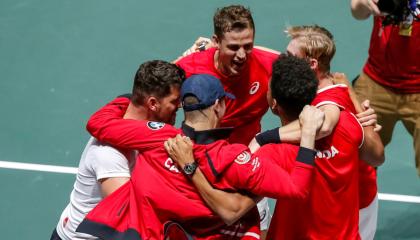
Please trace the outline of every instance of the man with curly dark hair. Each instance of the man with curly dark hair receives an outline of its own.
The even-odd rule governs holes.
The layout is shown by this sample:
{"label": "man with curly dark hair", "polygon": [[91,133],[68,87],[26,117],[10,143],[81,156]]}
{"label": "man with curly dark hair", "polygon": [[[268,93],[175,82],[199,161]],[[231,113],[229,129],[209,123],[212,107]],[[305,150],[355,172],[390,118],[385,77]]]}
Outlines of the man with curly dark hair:
{"label": "man with curly dark hair", "polygon": [[[282,121],[289,123],[290,122],[297,119],[304,106],[311,102],[315,97],[318,86],[318,81],[310,81],[307,79],[315,78],[313,70],[309,71],[310,68],[303,67],[302,65],[307,64],[306,62],[294,57],[284,55],[280,55],[279,59],[274,62],[272,76],[268,93],[268,102],[272,104],[270,98],[275,99],[278,105],[280,105],[284,112],[281,116]],[[275,114],[279,116],[278,109],[272,108]]]}

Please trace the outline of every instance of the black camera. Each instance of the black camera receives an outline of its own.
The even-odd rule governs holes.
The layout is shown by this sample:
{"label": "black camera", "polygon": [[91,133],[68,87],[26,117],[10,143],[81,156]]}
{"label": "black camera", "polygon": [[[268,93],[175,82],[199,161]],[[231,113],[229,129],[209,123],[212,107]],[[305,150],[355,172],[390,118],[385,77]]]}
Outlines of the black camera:
{"label": "black camera", "polygon": [[407,8],[408,2],[407,0],[379,0],[377,4],[378,7],[381,12],[387,13],[391,15],[400,16],[403,14],[405,8]]}
{"label": "black camera", "polygon": [[[382,21],[382,26],[393,25],[397,25],[404,21],[404,17],[408,14],[410,14],[410,10],[408,7],[409,0],[379,0],[377,4],[377,5],[379,9],[382,13],[388,13]],[[417,19],[417,17],[414,18]]]}

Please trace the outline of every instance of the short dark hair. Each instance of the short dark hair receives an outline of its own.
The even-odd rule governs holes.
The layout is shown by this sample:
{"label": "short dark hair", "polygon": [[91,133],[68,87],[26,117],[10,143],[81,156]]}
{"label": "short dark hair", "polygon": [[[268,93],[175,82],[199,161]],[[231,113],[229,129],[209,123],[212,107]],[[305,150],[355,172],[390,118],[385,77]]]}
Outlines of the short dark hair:
{"label": "short dark hair", "polygon": [[251,28],[255,34],[254,20],[253,20],[250,9],[245,7],[241,5],[231,5],[221,8],[217,9],[213,18],[214,26],[214,33],[217,37],[222,38],[225,32],[229,32],[233,30],[242,30],[247,28]]}
{"label": "short dark hair", "polygon": [[185,78],[185,72],[180,68],[176,65],[165,61],[159,60],[151,60],[153,61],[148,61],[141,64],[134,77],[134,81],[132,93],[132,103],[137,106],[143,104],[146,97],[152,95],[158,98],[162,98],[166,96],[170,93],[172,86],[179,87],[181,86],[182,82]]}
{"label": "short dark hair", "polygon": [[270,87],[272,96],[283,109],[288,117],[291,119],[297,119],[304,106],[310,104],[315,97],[318,85],[318,81],[314,72],[307,61],[294,56],[282,54],[273,64],[272,78],[270,83]]}

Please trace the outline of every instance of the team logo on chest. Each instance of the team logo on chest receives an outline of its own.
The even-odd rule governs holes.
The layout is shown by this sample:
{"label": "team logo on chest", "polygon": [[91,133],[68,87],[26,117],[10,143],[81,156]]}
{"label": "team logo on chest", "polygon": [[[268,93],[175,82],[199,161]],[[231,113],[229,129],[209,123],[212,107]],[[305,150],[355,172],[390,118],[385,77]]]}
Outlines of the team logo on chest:
{"label": "team logo on chest", "polygon": [[257,81],[256,81],[252,83],[251,86],[249,93],[251,95],[255,94],[259,89],[260,85],[261,84]]}
{"label": "team logo on chest", "polygon": [[165,168],[166,168],[170,171],[176,173],[180,173],[179,169],[176,166],[171,158],[168,158],[164,163]]}
{"label": "team logo on chest", "polygon": [[148,121],[147,124],[148,128],[150,128],[152,130],[158,130],[163,128],[165,124],[165,123],[160,122]]}
{"label": "team logo on chest", "polygon": [[258,157],[255,157],[252,161],[251,163],[253,167],[252,169],[253,173],[260,165],[260,162]]}
{"label": "team logo on chest", "polygon": [[338,150],[333,146],[331,146],[330,149],[323,150],[321,151],[322,150],[317,150],[317,152],[316,157],[319,158],[323,158],[327,159],[334,158],[338,153],[339,155],[339,150]]}
{"label": "team logo on chest", "polygon": [[245,164],[250,161],[251,157],[250,153],[246,151],[245,151],[240,154],[239,154],[235,160],[236,163],[241,164]]}

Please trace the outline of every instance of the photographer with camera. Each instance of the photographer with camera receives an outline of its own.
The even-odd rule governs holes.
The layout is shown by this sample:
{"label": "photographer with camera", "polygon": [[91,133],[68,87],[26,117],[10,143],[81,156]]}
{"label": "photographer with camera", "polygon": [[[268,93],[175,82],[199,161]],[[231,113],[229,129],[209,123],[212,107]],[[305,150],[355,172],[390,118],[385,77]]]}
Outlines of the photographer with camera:
{"label": "photographer with camera", "polygon": [[[370,99],[371,106],[377,112],[378,123],[382,125],[382,129],[379,133],[384,144],[387,145],[391,140],[394,127],[397,121],[401,120],[408,132],[412,135],[414,144],[417,172],[420,176],[420,19],[419,0],[351,0],[351,9],[353,17],[359,20],[364,20],[373,15],[373,28],[370,41],[369,55],[360,75],[354,83],[354,89],[360,100]],[[373,239],[376,229],[377,197],[371,201],[367,198],[360,202],[361,211],[360,218],[360,234],[362,239]],[[360,182],[361,191],[371,191],[368,183]],[[361,214],[364,209],[366,214]]]}

